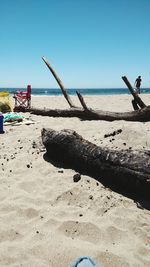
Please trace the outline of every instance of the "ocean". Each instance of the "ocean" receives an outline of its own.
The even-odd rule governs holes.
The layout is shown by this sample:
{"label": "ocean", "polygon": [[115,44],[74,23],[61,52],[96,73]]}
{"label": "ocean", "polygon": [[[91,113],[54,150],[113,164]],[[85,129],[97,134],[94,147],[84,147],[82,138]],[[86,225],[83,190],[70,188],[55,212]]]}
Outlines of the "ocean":
{"label": "ocean", "polygon": [[[129,90],[124,88],[84,88],[81,89],[66,89],[69,95],[76,95],[76,90],[80,92],[83,95],[115,95],[130,94]],[[32,95],[37,96],[51,96],[62,95],[61,89],[47,88],[32,88]],[[18,90],[21,91],[26,91],[26,88],[19,88],[21,89],[15,88],[0,88],[0,92],[5,91],[9,92],[11,94]],[[148,94],[150,94],[150,88],[141,88],[141,93]]]}

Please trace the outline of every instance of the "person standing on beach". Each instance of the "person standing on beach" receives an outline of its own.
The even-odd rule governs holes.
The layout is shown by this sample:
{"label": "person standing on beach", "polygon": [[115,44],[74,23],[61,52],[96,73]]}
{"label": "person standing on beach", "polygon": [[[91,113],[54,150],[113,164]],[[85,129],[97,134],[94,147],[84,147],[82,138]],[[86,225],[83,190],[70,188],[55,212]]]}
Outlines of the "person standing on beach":
{"label": "person standing on beach", "polygon": [[135,84],[137,93],[141,94],[140,93],[140,92],[141,80],[142,82],[141,76],[137,76],[139,77],[135,80]]}

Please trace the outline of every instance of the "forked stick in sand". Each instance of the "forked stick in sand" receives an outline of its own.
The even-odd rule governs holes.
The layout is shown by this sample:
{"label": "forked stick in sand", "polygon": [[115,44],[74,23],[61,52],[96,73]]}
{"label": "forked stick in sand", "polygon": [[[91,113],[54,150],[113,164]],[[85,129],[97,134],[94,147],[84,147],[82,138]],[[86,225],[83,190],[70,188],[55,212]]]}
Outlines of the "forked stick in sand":
{"label": "forked stick in sand", "polygon": [[99,147],[92,143],[84,139],[74,131],[70,130],[66,130],[57,131],[50,129],[42,129],[42,139],[43,143],[46,148],[47,152],[49,158],[58,162],[65,164],[68,168],[72,168],[79,172],[95,177],[106,186],[112,185],[129,193],[146,197],[150,199],[150,151],[134,151],[128,150],[118,151]]}

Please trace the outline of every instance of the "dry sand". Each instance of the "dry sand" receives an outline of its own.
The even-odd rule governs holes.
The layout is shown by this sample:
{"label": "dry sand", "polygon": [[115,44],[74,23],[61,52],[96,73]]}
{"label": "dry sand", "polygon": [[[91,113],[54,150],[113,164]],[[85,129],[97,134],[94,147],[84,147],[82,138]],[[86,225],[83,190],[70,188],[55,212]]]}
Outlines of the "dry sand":
{"label": "dry sand", "polygon": [[[100,265],[104,267],[150,267],[150,211],[146,209],[139,209],[134,201],[108,189],[90,177],[82,175],[78,183],[73,183],[74,170],[59,168],[44,160],[43,156],[45,152],[41,142],[41,130],[43,126],[58,130],[66,128],[75,130],[86,139],[100,146],[106,146],[111,148],[120,149],[132,147],[132,149],[150,149],[150,123],[118,121],[111,122],[101,121],[82,121],[77,118],[54,118],[31,115],[27,112],[24,117],[33,119],[36,124],[15,126],[5,126],[5,134],[0,134],[0,250],[0,266],[23,267],[68,267],[78,256],[87,255],[91,257]],[[107,96],[85,97],[87,105],[103,110],[118,111],[132,111],[130,94],[121,96]],[[37,107],[62,108],[69,108],[64,98],[59,97],[32,97],[32,105]],[[111,137],[104,138],[104,135],[119,129],[123,129],[121,133],[115,136],[113,141]],[[150,104],[150,95],[140,95],[146,104]],[[79,105],[78,99],[73,97],[74,101]]]}

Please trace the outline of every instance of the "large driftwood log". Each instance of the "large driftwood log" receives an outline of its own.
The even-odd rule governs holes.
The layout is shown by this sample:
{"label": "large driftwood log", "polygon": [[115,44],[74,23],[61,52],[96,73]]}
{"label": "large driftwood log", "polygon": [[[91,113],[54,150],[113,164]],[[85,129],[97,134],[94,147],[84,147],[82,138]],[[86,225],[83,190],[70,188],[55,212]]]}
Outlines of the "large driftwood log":
{"label": "large driftwood log", "polygon": [[[72,102],[69,95],[67,93],[61,81],[58,77],[53,69],[48,62],[43,56],[42,58],[43,60],[49,69],[52,73],[59,85],[61,89],[64,96],[69,104],[71,108],[72,109],[67,109],[63,110],[59,109],[45,109],[47,108],[41,109],[32,107],[28,111],[32,113],[32,114],[45,116],[58,117],[79,117],[80,119],[87,120],[104,120],[109,121],[120,120],[135,121],[139,121],[143,122],[148,121],[150,120],[150,106],[146,106],[145,104],[138,95],[133,88],[125,75],[122,78],[132,95],[133,95],[134,99],[132,102],[132,104],[135,110],[131,112],[113,112],[97,110],[93,110],[90,108],[88,108],[86,104],[82,95],[77,91],[76,92],[82,107],[82,109],[75,106]],[[138,108],[140,107],[141,109]]]}
{"label": "large driftwood log", "polygon": [[73,168],[77,171],[91,175],[96,178],[103,183],[108,186],[112,185],[122,189],[126,191],[137,195],[141,195],[150,199],[150,151],[133,151],[129,150],[117,151],[99,147],[95,145],[84,139],[74,131],[69,130],[55,131],[51,129],[42,129],[42,139],[43,143],[46,148],[48,156],[53,160],[67,164],[69,168]]}
{"label": "large driftwood log", "polygon": [[111,121],[118,120],[135,121],[139,121],[143,122],[150,121],[150,106],[148,106],[142,109],[129,112],[113,112],[97,110],[87,109],[84,110],[79,108],[73,109],[63,109],[65,110],[57,109],[44,109],[32,108],[29,110],[32,114],[45,116],[58,117],[77,117],[81,119],[88,120],[102,120]]}

